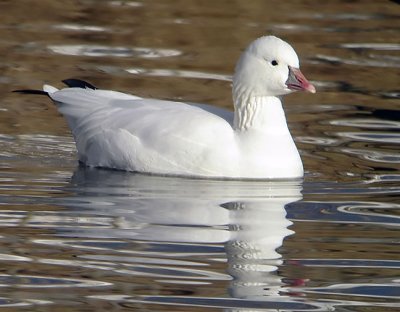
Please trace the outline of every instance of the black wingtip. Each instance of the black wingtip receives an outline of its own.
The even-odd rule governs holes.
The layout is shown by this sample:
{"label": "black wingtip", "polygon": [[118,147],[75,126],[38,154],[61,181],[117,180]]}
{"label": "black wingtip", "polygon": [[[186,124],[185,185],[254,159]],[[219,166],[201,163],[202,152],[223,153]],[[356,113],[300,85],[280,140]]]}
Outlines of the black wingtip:
{"label": "black wingtip", "polygon": [[91,84],[83,80],[71,78],[72,79],[66,79],[61,81],[69,87],[74,88],[76,88],[91,89],[96,90],[97,88]]}
{"label": "black wingtip", "polygon": [[22,90],[13,90],[12,92],[24,94],[29,94],[44,95],[49,96],[48,92],[41,90],[34,90],[28,89],[24,89]]}
{"label": "black wingtip", "polygon": [[[70,78],[72,79],[66,79],[62,81],[66,85],[71,88],[79,88],[96,90],[97,88],[91,84],[85,81],[78,79]],[[40,90],[23,89],[21,90],[14,90],[13,92],[24,94],[29,94],[44,95],[49,96],[48,92]]]}

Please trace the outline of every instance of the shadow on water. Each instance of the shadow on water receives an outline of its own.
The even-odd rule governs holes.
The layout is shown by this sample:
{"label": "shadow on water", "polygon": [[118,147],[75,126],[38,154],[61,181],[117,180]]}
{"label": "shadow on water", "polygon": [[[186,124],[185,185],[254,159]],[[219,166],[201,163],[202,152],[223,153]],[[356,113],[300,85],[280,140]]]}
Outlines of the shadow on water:
{"label": "shadow on water", "polygon": [[[292,224],[286,217],[285,205],[301,199],[301,182],[249,182],[176,179],[142,175],[132,175],[119,172],[79,168],[74,175],[72,182],[77,201],[72,197],[67,199],[69,214],[78,211],[94,218],[101,217],[110,218],[110,228],[82,228],[66,229],[57,234],[63,237],[80,237],[84,239],[131,239],[144,243],[146,253],[150,253],[151,258],[146,260],[142,258],[136,265],[132,264],[124,268],[125,274],[148,276],[169,283],[197,284],[198,282],[229,281],[228,291],[232,299],[190,296],[151,296],[103,295],[90,297],[105,300],[116,300],[122,302],[140,302],[223,307],[248,308],[266,307],[300,309],[315,307],[294,300],[287,294],[289,286],[277,272],[278,266],[282,264],[282,256],[275,250],[281,246],[285,237],[294,233],[287,228]],[[186,258],[199,253],[227,262],[228,274],[223,271],[205,270],[200,263],[192,264],[166,258],[160,251]],[[106,255],[87,258],[99,261],[125,261],[120,257]],[[164,261],[155,257],[164,257]]]}

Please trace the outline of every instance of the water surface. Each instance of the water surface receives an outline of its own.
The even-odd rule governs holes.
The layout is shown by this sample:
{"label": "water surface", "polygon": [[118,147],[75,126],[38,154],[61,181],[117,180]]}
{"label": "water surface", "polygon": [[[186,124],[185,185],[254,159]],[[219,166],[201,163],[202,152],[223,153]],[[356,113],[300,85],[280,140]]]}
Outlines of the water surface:
{"label": "water surface", "polygon": [[[371,311],[396,311],[400,309],[399,238],[400,211],[399,100],[399,5],[392,1],[331,1],[318,4],[314,1],[123,1],[23,1],[0,1],[0,307],[8,311]],[[79,167],[72,138],[65,122],[47,98],[16,95],[11,90],[21,88],[39,88],[44,82],[61,86],[61,79],[73,77],[85,79],[99,87],[134,93],[143,96],[214,104],[223,107],[231,107],[230,81],[235,62],[243,48],[256,37],[272,33],[292,43],[300,56],[303,73],[317,86],[317,94],[294,94],[285,98],[285,107],[291,131],[301,152],[306,172],[305,181],[255,182],[213,181],[160,177]]]}

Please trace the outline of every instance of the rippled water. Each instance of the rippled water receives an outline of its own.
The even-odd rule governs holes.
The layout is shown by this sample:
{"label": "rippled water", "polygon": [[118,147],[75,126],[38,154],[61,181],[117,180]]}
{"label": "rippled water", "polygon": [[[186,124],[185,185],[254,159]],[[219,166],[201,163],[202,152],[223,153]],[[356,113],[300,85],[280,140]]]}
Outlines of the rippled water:
{"label": "rippled water", "polygon": [[[352,311],[398,311],[400,307],[400,266],[399,245],[400,203],[399,24],[400,6],[394,1],[332,1],[321,3],[306,1],[88,1],[21,1],[0,1],[0,308],[9,311]],[[291,130],[301,151],[306,171],[305,181],[269,182],[209,181],[148,176],[122,172],[82,168],[77,164],[74,144],[65,122],[46,98],[20,96],[9,91],[20,88],[35,88],[71,77],[83,78],[102,88],[110,88],[145,96],[231,106],[230,81],[235,62],[241,51],[251,40],[265,33],[273,33],[291,42],[300,55],[303,72],[317,85],[317,95],[295,94],[286,98],[285,105]]]}

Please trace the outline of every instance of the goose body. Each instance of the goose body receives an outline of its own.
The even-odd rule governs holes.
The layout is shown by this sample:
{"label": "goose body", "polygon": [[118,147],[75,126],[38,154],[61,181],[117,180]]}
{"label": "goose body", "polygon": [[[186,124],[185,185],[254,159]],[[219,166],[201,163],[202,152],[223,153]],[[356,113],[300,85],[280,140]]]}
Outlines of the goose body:
{"label": "goose body", "polygon": [[56,104],[60,112],[66,119],[75,139],[79,160],[88,166],[101,167],[155,174],[213,178],[254,179],[271,179],[296,178],[304,176],[302,162],[287,125],[281,101],[282,96],[296,90],[315,92],[315,88],[300,73],[297,55],[289,44],[273,36],[266,36],[256,40],[244,51],[236,67],[233,83],[234,112],[207,105],[141,98],[136,96],[113,91],[95,89],[90,85],[67,88],[59,90],[46,84],[43,90]]}

